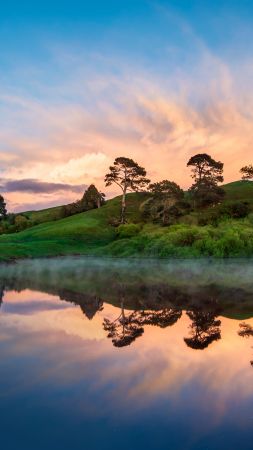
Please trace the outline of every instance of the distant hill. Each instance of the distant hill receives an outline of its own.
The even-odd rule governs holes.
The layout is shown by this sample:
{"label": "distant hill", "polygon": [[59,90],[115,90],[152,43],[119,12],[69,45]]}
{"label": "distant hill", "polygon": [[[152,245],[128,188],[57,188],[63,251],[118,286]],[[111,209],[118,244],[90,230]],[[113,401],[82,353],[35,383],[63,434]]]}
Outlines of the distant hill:
{"label": "distant hill", "polygon": [[252,181],[248,181],[240,180],[242,181],[237,181],[233,182],[223,185],[223,187],[226,193],[225,201],[234,201],[238,200],[243,201],[247,201],[253,204],[253,183]]}
{"label": "distant hill", "polygon": [[[55,214],[58,208],[52,208],[36,212],[32,212],[26,213],[38,218],[44,222],[19,233],[0,235],[0,259],[23,257],[29,257],[59,255],[64,254],[78,254],[87,253],[95,247],[105,245],[111,242],[115,236],[115,228],[109,224],[110,220],[119,216],[121,197],[119,196],[107,201],[105,205],[101,208],[74,215],[60,220],[55,220]],[[131,221],[140,222],[140,206],[146,199],[149,194],[141,193],[133,193],[127,195],[128,208],[127,211],[127,219]]]}
{"label": "distant hill", "polygon": [[[253,224],[250,220],[231,220],[229,224],[224,223],[218,227],[199,227],[193,217],[188,217],[189,222],[183,220],[181,224],[165,228],[150,223],[141,225],[141,216],[140,207],[146,201],[150,194],[140,193],[135,193],[127,195],[127,222],[140,223],[140,228],[136,227],[136,236],[130,236],[119,239],[116,228],[111,225],[112,220],[119,217],[121,196],[107,201],[103,207],[62,219],[56,219],[60,207],[24,213],[41,223],[18,233],[0,235],[0,260],[16,258],[52,256],[76,254],[105,254],[117,256],[135,256],[139,255],[157,257],[178,256],[176,257],[223,256],[253,256]],[[223,186],[226,192],[224,202],[239,201],[246,201],[253,205],[253,182],[243,181],[237,181]]]}
{"label": "distant hill", "polygon": [[[242,201],[247,201],[253,204],[253,182],[249,181],[235,181],[222,186],[226,192],[226,196],[224,201],[233,201],[237,200]],[[36,211],[27,211],[19,214],[24,214],[28,218],[37,224],[58,220],[61,215],[61,210],[62,206],[56,206],[58,207],[53,207]],[[114,203],[119,206],[120,196],[108,201],[110,208]],[[136,194],[128,194],[128,198],[136,199]],[[137,213],[131,209],[131,201],[130,203],[129,215]]]}

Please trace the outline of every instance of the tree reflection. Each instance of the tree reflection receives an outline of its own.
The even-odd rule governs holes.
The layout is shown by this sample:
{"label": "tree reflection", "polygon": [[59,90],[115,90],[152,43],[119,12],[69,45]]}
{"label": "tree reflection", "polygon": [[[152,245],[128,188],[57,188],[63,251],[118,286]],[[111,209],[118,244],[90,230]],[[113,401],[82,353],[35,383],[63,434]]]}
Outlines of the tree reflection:
{"label": "tree reflection", "polygon": [[0,308],[3,302],[3,300],[5,289],[6,288],[2,285],[0,285]]}
{"label": "tree reflection", "polygon": [[124,302],[122,299],[121,306],[121,312],[118,318],[113,321],[111,321],[105,317],[103,323],[104,330],[108,332],[107,337],[112,339],[112,342],[115,347],[122,347],[130,345],[135,339],[143,334],[144,330],[142,326],[135,322],[134,317],[134,313],[126,315],[124,308]]}
{"label": "tree reflection", "polygon": [[151,325],[158,326],[162,328],[175,324],[182,314],[182,310],[176,310],[168,308],[163,308],[165,309],[155,311],[151,310],[146,311],[144,310],[136,311],[126,314],[124,308],[124,300],[121,301],[121,314],[113,321],[106,318],[104,319],[103,324],[104,330],[108,332],[107,337],[112,339],[113,346],[120,347],[130,345],[135,339],[143,334],[145,325]]}
{"label": "tree reflection", "polygon": [[239,323],[240,331],[238,332],[239,336],[244,337],[248,337],[246,338],[253,336],[253,327],[250,325],[244,322],[240,324]]}
{"label": "tree reflection", "polygon": [[103,310],[103,300],[99,297],[95,295],[90,295],[86,293],[82,293],[74,292],[66,289],[62,289],[58,291],[58,294],[61,300],[69,301],[70,302],[80,306],[80,307],[82,311],[86,316],[89,320],[92,320],[96,313]]}
{"label": "tree reflection", "polygon": [[[244,322],[240,324],[239,323],[240,330],[238,332],[239,336],[249,338],[249,337],[253,337],[253,327],[250,325]],[[251,360],[250,363],[253,368],[253,360]]]}
{"label": "tree reflection", "polygon": [[204,311],[197,309],[199,310],[188,311],[187,314],[192,321],[191,325],[189,327],[191,330],[191,337],[183,338],[188,347],[194,349],[198,349],[202,350],[208,347],[211,343],[220,339],[221,335],[220,329],[221,321],[216,319],[217,315],[213,312],[208,311]]}
{"label": "tree reflection", "polygon": [[133,315],[135,322],[140,325],[149,325],[158,326],[162,328],[166,328],[166,327],[174,325],[182,315],[182,311],[170,308],[166,308],[156,311],[144,311],[146,310],[138,311],[134,311]]}

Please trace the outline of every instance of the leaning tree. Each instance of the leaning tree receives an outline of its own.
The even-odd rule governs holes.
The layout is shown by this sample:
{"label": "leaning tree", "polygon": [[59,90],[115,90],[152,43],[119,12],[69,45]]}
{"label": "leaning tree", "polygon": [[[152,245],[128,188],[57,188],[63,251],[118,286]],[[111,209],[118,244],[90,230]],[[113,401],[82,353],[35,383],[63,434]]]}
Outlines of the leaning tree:
{"label": "leaning tree", "polygon": [[143,191],[150,182],[146,177],[146,170],[133,160],[129,158],[123,157],[119,157],[115,159],[113,166],[110,166],[108,174],[106,174],[105,179],[105,185],[108,186],[115,184],[121,188],[122,192],[121,213],[120,222],[125,224],[126,214],[126,196],[127,192],[135,191],[133,192]]}
{"label": "leaning tree", "polygon": [[223,182],[223,163],[219,161],[214,160],[209,154],[204,153],[202,154],[198,154],[190,158],[187,164],[188,167],[191,167],[192,171],[192,177],[194,181],[193,185],[188,189],[193,196],[195,202],[200,206],[205,206],[218,203],[222,199],[224,195],[223,189],[218,186],[218,183]]}
{"label": "leaning tree", "polygon": [[7,214],[6,204],[4,199],[2,195],[0,195],[0,219],[5,218],[6,218]]}

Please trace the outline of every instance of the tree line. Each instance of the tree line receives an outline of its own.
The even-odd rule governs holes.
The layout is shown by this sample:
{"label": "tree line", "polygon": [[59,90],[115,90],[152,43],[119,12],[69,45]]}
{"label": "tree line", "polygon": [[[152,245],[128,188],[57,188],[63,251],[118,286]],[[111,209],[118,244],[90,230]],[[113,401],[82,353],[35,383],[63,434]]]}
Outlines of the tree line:
{"label": "tree line", "polygon": [[[225,194],[224,189],[218,185],[223,182],[223,163],[214,159],[209,155],[205,153],[201,153],[191,157],[187,163],[187,167],[191,168],[191,174],[193,182],[188,191],[187,199],[183,190],[176,182],[165,179],[159,182],[152,183],[147,177],[147,171],[132,159],[124,157],[119,157],[115,159],[113,166],[109,166],[109,171],[105,177],[105,185],[110,186],[114,184],[121,188],[122,194],[120,222],[122,224],[126,223],[126,192],[150,192],[152,195],[147,201],[144,208],[144,215],[148,218],[159,220],[164,225],[169,224],[171,219],[186,213],[191,209],[191,202],[195,209],[209,206],[213,206],[221,202]],[[253,165],[245,166],[241,169],[242,178],[249,180],[253,178]]]}
{"label": "tree line", "polygon": [[[224,189],[218,184],[223,182],[223,172],[224,164],[214,159],[206,153],[200,153],[191,157],[187,163],[187,167],[191,168],[191,175],[193,182],[185,196],[184,190],[175,182],[167,179],[153,183],[147,177],[146,169],[130,158],[124,157],[117,157],[105,177],[105,186],[108,187],[114,184],[119,187],[122,193],[120,217],[118,223],[123,225],[126,221],[127,203],[127,193],[132,192],[147,192],[151,194],[145,203],[143,209],[143,217],[167,225],[173,220],[182,215],[187,214],[191,208],[198,209],[219,204],[222,200],[225,194]],[[95,185],[91,184],[84,193],[83,197],[79,200],[70,204],[62,206],[58,211],[57,219],[66,217],[92,209],[99,208],[105,204],[105,194],[97,189]],[[6,203],[4,197],[0,194],[0,220],[5,220],[8,218],[9,225],[13,227],[13,231],[18,231],[27,227],[28,218],[23,214],[16,215],[7,213]],[[240,171],[243,180],[253,180],[253,165],[241,167]]]}

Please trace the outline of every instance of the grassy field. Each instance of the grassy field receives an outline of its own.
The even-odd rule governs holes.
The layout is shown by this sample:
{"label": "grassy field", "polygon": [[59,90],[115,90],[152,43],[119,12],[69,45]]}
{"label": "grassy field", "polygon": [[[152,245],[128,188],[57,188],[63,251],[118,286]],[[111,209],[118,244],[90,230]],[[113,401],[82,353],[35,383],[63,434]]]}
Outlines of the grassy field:
{"label": "grassy field", "polygon": [[[168,227],[142,223],[140,209],[149,194],[129,194],[127,218],[130,223],[118,229],[110,225],[110,219],[119,217],[120,203],[120,196],[108,201],[102,208],[75,215],[64,219],[57,220],[57,207],[42,211],[25,213],[36,216],[42,223],[19,233],[0,235],[0,260],[6,260],[30,257],[40,257],[75,254],[98,255],[125,257],[177,257],[182,258],[207,256],[212,257],[232,257],[253,256],[253,220],[251,215],[244,219],[230,220],[224,220],[216,226],[199,226],[195,224],[182,223]],[[237,200],[247,201],[253,205],[253,183],[245,182],[235,182],[224,186],[226,193],[225,202]]]}

